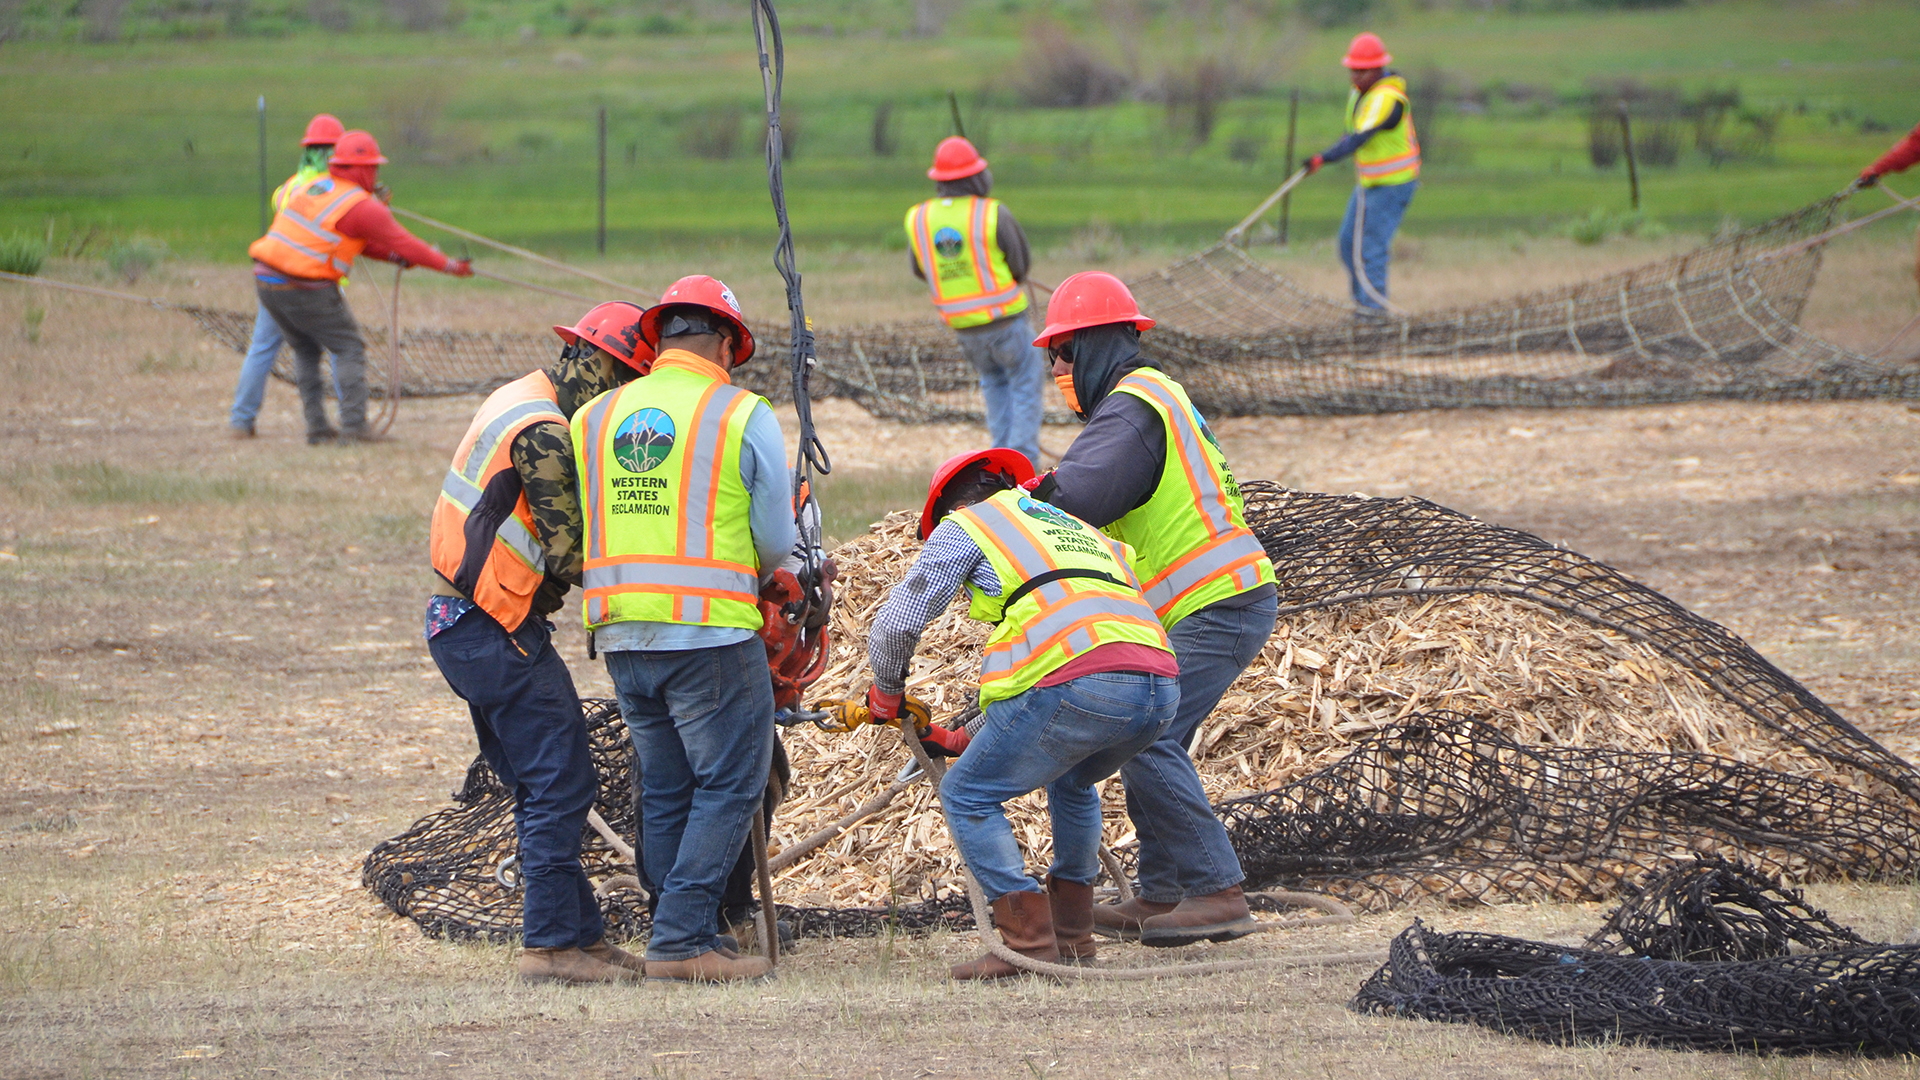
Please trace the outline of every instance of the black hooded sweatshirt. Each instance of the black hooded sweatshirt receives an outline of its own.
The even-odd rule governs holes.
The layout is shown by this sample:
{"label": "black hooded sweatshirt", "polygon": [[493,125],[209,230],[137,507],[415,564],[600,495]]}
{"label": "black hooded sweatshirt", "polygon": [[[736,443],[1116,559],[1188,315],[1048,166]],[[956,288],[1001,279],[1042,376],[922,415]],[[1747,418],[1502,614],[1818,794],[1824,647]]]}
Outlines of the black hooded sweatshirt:
{"label": "black hooded sweatshirt", "polygon": [[[1160,483],[1167,455],[1166,429],[1157,411],[1135,394],[1114,394],[1113,389],[1128,372],[1155,365],[1139,353],[1139,332],[1129,324],[1112,324],[1080,330],[1073,336],[1073,381],[1086,426],[1036,492],[1036,496],[1101,529],[1147,503]],[[1269,584],[1221,601],[1216,606],[1240,608],[1276,594]]]}

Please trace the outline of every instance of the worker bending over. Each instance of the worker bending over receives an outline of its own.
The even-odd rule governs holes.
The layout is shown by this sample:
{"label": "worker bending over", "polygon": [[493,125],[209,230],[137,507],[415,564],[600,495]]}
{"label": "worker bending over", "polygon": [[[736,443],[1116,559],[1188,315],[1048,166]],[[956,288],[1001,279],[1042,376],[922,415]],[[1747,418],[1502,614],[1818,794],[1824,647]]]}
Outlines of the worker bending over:
{"label": "worker bending over", "polygon": [[497,389],[479,409],[454,455],[433,512],[429,545],[436,578],[424,621],[429,650],[452,689],[468,704],[482,754],[514,798],[519,875],[524,887],[523,943],[517,971],[523,980],[587,983],[637,980],[643,962],[606,942],[600,907],[579,859],[582,830],[599,788],[583,711],[568,670],[551,643],[551,616],[582,577],[582,520],[568,419],[581,405],[643,371],[650,354],[632,347],[641,308],[616,301],[595,307],[574,328],[554,327],[566,343],[556,363]]}
{"label": "worker bending over", "polygon": [[[258,304],[256,318],[248,351],[242,366],[228,420],[231,435],[240,440],[256,436],[256,420],[264,399],[266,385],[284,338],[264,304]],[[313,117],[303,134],[301,162],[296,172],[271,193],[270,204],[276,213],[280,210],[289,195],[325,175],[336,143],[345,130],[340,121],[330,114],[322,113]]]}
{"label": "worker bending over", "polygon": [[[1883,176],[1902,172],[1920,161],[1920,124],[1916,127],[1879,159],[1864,169],[1855,183],[1860,187],[1874,186]],[[1916,247],[1915,283],[1920,283],[1920,246]]]}
{"label": "worker bending over", "polygon": [[1069,404],[1087,423],[1058,466],[1037,484],[1033,494],[1133,547],[1146,598],[1168,632],[1179,666],[1179,713],[1158,740],[1121,768],[1130,817],[1139,836],[1139,891],[1132,900],[1094,909],[1101,931],[1162,947],[1238,937],[1255,929],[1241,886],[1244,875],[1222,825],[1213,814],[1187,751],[1198,727],[1270,637],[1278,614],[1273,567],[1258,538],[1246,527],[1240,491],[1214,435],[1179,384],[1139,354],[1140,331],[1153,327],[1123,283],[1108,273],[1084,272],[1063,281],[1049,303],[1046,327],[1037,340],[1053,357],[1053,374]]}
{"label": "worker bending over", "polygon": [[754,343],[732,291],[715,278],[695,275],[677,281],[639,323],[643,342],[659,351],[650,373],[589,403],[572,421],[585,513],[585,621],[605,659],[645,779],[641,796],[644,874],[659,894],[646,959],[649,980],[718,981],[764,977],[769,961],[717,948],[717,913],[726,883],[765,793],[774,744],[774,699],[757,598],[761,586],[795,545],[793,505],[782,432],[765,399],[730,384],[730,370],[753,357]]}
{"label": "worker bending over", "polygon": [[[366,440],[374,437],[366,423],[365,343],[338,287],[360,253],[406,266],[424,266],[458,277],[471,277],[470,260],[452,260],[399,225],[382,200],[373,196],[379,166],[388,162],[370,133],[353,129],[340,135],[324,176],[294,190],[281,201],[268,233],[250,246],[259,300],[294,350],[293,364],[310,446],[338,438]],[[320,362],[322,349],[332,354],[339,402],[339,429],[329,424],[324,406]]]}
{"label": "worker bending over", "polygon": [[1009,210],[989,195],[993,180],[987,162],[967,139],[953,136],[939,143],[928,177],[936,182],[936,197],[916,205],[905,216],[912,273],[927,283],[936,309],[956,334],[963,354],[979,373],[990,437],[994,445],[1014,449],[1032,461],[1039,461],[1038,435],[1044,411],[1042,397],[1046,382],[1046,360],[1029,342],[1028,300],[1024,287],[1031,260],[1027,238]]}
{"label": "worker bending over", "polygon": [[[866,701],[876,720],[896,720],[903,705],[905,676],[924,627],[966,586],[972,618],[995,625],[984,649],[979,698],[985,721],[969,744],[965,733],[932,726],[921,737],[931,753],[963,753],[947,771],[938,791],[955,844],[992,904],[993,921],[1008,948],[1040,961],[1089,960],[1094,957],[1092,883],[1100,869],[1101,811],[1096,785],[1155,742],[1173,721],[1179,698],[1178,669],[1166,635],[1142,594],[1125,548],[1070,514],[1019,489],[1034,476],[1027,459],[998,447],[949,459],[934,475],[918,529],[925,546],[875,618],[867,647],[875,679]],[[1055,851],[1045,890],[1025,873],[1023,858],[1004,811],[1004,803],[1043,786],[1046,790]],[[990,954],[950,970],[955,980],[1006,978],[1021,970]],[[1200,783],[1190,759],[1179,759],[1196,791]]]}
{"label": "worker bending over", "polygon": [[1307,162],[1308,173],[1353,155],[1359,180],[1348,204],[1338,236],[1339,255],[1349,275],[1351,296],[1363,315],[1379,315],[1387,306],[1389,263],[1393,238],[1418,186],[1420,155],[1405,79],[1385,66],[1393,60],[1376,34],[1362,33],[1354,38],[1341,64],[1349,69],[1352,88],[1345,113],[1347,135]]}

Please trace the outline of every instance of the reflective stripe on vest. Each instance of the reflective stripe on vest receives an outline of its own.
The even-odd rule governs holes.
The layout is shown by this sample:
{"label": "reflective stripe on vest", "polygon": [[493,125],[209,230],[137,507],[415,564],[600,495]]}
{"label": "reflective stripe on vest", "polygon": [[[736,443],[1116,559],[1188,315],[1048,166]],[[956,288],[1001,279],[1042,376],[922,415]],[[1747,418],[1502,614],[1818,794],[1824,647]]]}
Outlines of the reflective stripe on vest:
{"label": "reflective stripe on vest", "polygon": [[1164,421],[1168,452],[1159,483],[1147,502],[1108,527],[1109,533],[1134,547],[1146,598],[1168,628],[1192,612],[1274,580],[1272,564],[1259,540],[1245,524],[1242,500],[1224,456],[1178,383],[1153,368],[1140,368],[1123,377],[1114,389],[1144,399]]}
{"label": "reflective stripe on vest", "polygon": [[[951,519],[977,543],[1001,582],[1002,596],[993,598],[970,584],[972,618],[998,623],[983,652],[979,699],[982,706],[1020,694],[1076,657],[1102,644],[1129,642],[1172,651],[1162,625],[1138,592],[1139,584],[1122,546],[1078,519],[1021,491],[1006,491],[954,513]],[[1035,577],[1060,568],[1103,572],[1125,585],[1088,577],[1061,578],[1033,589],[1007,609],[1001,600]]]}
{"label": "reflective stripe on vest", "polygon": [[1346,131],[1355,133],[1377,125],[1389,115],[1394,103],[1402,104],[1402,121],[1392,129],[1376,132],[1355,153],[1354,158],[1360,183],[1367,187],[1398,185],[1418,179],[1420,154],[1404,77],[1388,74],[1376,82],[1364,95],[1351,90],[1346,115]]}
{"label": "reflective stripe on vest", "polygon": [[546,372],[537,371],[497,389],[479,409],[453,456],[434,509],[430,534],[430,557],[435,570],[510,631],[517,629],[530,611],[532,598],[545,575],[546,553],[536,534],[528,499],[516,483],[514,504],[500,517],[484,560],[477,560],[469,548],[468,526],[496,475],[512,469],[511,444],[520,432],[539,422],[567,423]]}
{"label": "reflective stripe on vest", "polygon": [[593,400],[575,416],[574,447],[582,486],[586,541],[583,616],[589,630],[614,622],[643,621],[759,628],[758,561],[749,526],[750,498],[739,472],[746,421],[762,398],[698,372],[669,363],[655,367],[653,373]]}
{"label": "reflective stripe on vest", "polygon": [[363,188],[328,174],[303,187],[294,186],[281,201],[267,234],[249,246],[249,255],[265,265],[293,277],[317,280],[339,280],[350,270],[353,259],[364,249],[365,240],[340,236],[335,229],[339,219],[370,196]]}
{"label": "reflective stripe on vest", "polygon": [[[960,196],[928,200],[908,210],[905,226],[916,259],[924,274],[935,306],[950,327],[959,329],[986,324],[1027,309],[1027,298],[1023,288],[1015,279],[996,241],[999,201],[984,197]],[[946,249],[942,250],[941,239],[946,233]]]}

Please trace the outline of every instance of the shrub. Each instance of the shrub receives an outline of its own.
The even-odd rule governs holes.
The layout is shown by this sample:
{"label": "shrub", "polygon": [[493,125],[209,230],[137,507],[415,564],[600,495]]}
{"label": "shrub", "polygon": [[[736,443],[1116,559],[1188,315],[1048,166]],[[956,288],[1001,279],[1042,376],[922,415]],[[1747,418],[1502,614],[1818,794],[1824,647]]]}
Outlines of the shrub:
{"label": "shrub", "polygon": [[168,250],[163,242],[137,237],[133,239],[115,242],[107,249],[106,260],[110,268],[129,284],[133,284],[167,258]]}
{"label": "shrub", "polygon": [[1357,22],[1372,13],[1375,6],[1372,0],[1298,0],[1298,12],[1304,18],[1322,28]]}
{"label": "shrub", "polygon": [[39,239],[20,234],[15,234],[0,240],[0,271],[27,276],[36,275],[43,266],[47,251],[45,244]]}
{"label": "shrub", "polygon": [[891,129],[891,117],[893,105],[891,101],[882,101],[875,109],[871,133],[871,149],[876,156],[889,157],[897,151],[897,141]]}
{"label": "shrub", "polygon": [[738,149],[741,122],[741,109],[735,104],[716,104],[697,109],[685,116],[680,125],[680,142],[683,150],[693,156],[713,160],[729,160]]}
{"label": "shrub", "polygon": [[1588,148],[1590,161],[1597,169],[1608,169],[1614,167],[1622,156],[1622,136],[1618,111],[1597,107],[1590,110],[1588,117]]}
{"label": "shrub", "polygon": [[1176,131],[1184,130],[1196,145],[1204,145],[1209,142],[1216,122],[1219,104],[1228,96],[1233,80],[1226,64],[1212,57],[1199,59],[1187,72],[1169,77],[1166,83],[1165,93],[1169,124]]}
{"label": "shrub", "polygon": [[1597,245],[1614,236],[1632,236],[1644,239],[1656,239],[1666,234],[1665,227],[1637,212],[1616,214],[1597,208],[1569,223],[1565,230],[1568,237],[1584,247]]}
{"label": "shrub", "polygon": [[1057,23],[1041,20],[1029,29],[1027,49],[1021,62],[1027,78],[1019,90],[1024,101],[1032,106],[1085,108],[1109,104],[1119,99],[1128,87],[1126,76],[1094,55],[1090,49]]}

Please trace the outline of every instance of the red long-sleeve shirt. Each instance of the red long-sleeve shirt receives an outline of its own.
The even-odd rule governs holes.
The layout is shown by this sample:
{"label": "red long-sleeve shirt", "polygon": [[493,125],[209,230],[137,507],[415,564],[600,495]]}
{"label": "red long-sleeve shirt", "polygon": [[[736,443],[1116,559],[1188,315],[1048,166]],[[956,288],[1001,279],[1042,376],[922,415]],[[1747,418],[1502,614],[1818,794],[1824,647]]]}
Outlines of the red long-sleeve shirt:
{"label": "red long-sleeve shirt", "polygon": [[341,235],[365,241],[364,255],[372,258],[393,261],[396,256],[410,265],[445,271],[449,260],[447,256],[413,235],[396,221],[388,207],[373,197],[363,200],[347,212],[336,222],[335,229]]}
{"label": "red long-sleeve shirt", "polygon": [[1920,125],[1916,125],[1914,129],[1865,171],[1863,175],[1878,176],[1901,172],[1920,161]]}

